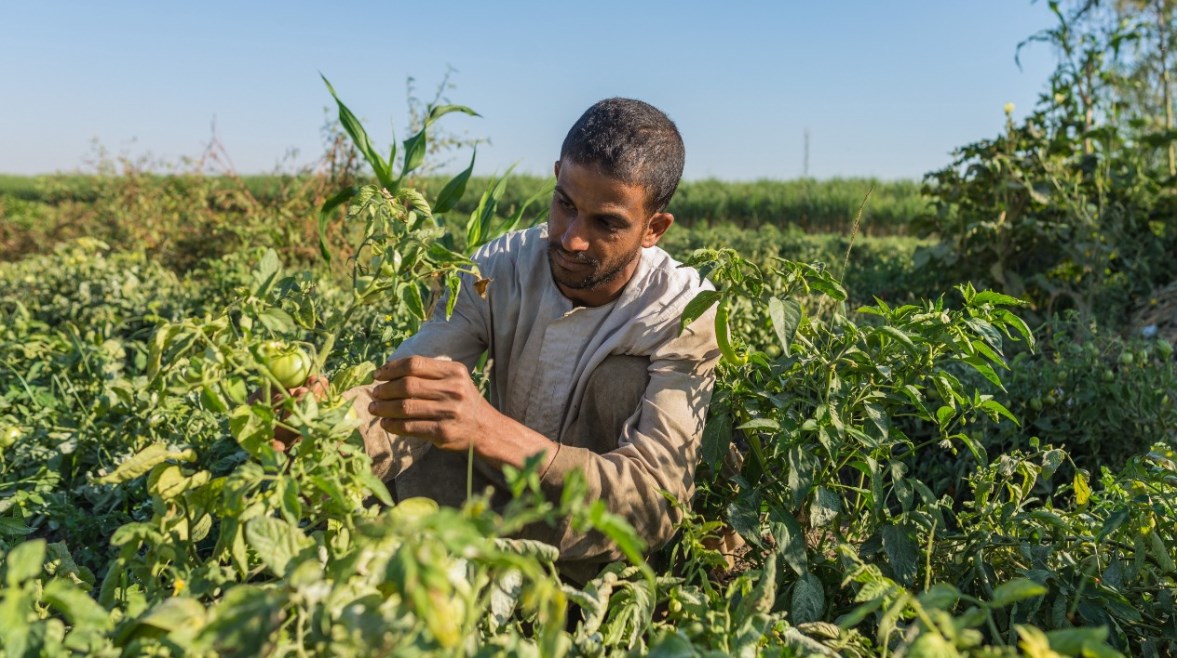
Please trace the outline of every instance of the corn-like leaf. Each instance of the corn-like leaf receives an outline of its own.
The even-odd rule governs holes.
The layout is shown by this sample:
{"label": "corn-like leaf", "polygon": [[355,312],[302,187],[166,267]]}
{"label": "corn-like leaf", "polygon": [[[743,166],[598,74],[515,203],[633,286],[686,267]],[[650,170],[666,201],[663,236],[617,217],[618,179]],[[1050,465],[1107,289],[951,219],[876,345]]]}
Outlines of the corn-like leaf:
{"label": "corn-like leaf", "polygon": [[366,132],[358,119],[351,111],[338,97],[331,83],[321,74],[322,78],[338,107],[339,119],[341,124],[365,159],[369,163],[382,186],[391,191],[395,189],[391,176],[390,164],[384,161],[382,157],[375,151]]}
{"label": "corn-like leaf", "polygon": [[430,108],[426,121],[426,125],[431,124],[442,116],[454,112],[458,112],[466,114],[470,116],[478,117],[482,116],[467,106],[452,104],[436,106]]}
{"label": "corn-like leaf", "polygon": [[476,157],[476,150],[467,168],[449,181],[447,183],[439,194],[433,206],[434,213],[443,213],[451,209],[460,199],[464,193],[469,179],[472,173]]}
{"label": "corn-like leaf", "polygon": [[404,154],[404,159],[398,182],[403,181],[405,177],[414,170],[420,167],[424,160],[427,148],[427,126],[422,128],[419,132],[408,138],[403,142]]}

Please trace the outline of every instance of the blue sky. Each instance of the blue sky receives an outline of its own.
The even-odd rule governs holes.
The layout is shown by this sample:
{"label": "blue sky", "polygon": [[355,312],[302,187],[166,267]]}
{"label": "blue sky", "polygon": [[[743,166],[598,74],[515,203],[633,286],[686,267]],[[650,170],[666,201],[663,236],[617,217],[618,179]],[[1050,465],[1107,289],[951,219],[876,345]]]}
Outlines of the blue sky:
{"label": "blue sky", "polygon": [[[1018,0],[779,2],[600,1],[587,3],[434,0],[427,2],[62,2],[7,2],[0,27],[0,75],[6,92],[0,106],[0,174],[85,170],[95,140],[111,153],[169,161],[199,154],[213,126],[239,173],[257,173],[314,162],[322,151],[320,133],[330,99],[318,75],[324,73],[385,151],[393,133],[406,137],[406,78],[414,75],[420,96],[430,96],[449,65],[455,69],[448,99],[475,108],[483,117],[447,116],[444,126],[456,134],[492,140],[479,148],[476,173],[489,174],[516,163],[522,172],[548,173],[566,129],[591,102],[610,96],[638,97],[662,108],[677,122],[687,144],[686,178],[792,178],[802,174],[804,133],[810,132],[809,173],[815,177],[860,176],[913,179],[948,163],[953,147],[994,135],[1003,125],[1002,105],[1015,102],[1018,116],[1031,109],[1053,66],[1053,52],[1038,44],[1023,52],[1021,70],[1013,61],[1018,42],[1053,23],[1045,2]],[[464,166],[469,154],[454,154],[451,169]]]}

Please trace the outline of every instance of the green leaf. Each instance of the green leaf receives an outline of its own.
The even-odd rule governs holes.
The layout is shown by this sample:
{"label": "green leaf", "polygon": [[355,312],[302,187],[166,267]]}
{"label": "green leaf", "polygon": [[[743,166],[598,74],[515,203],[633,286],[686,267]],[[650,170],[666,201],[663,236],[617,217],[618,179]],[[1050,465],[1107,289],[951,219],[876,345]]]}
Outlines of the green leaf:
{"label": "green leaf", "polygon": [[904,655],[908,658],[953,658],[960,655],[955,646],[934,629],[924,631],[907,649]]}
{"label": "green leaf", "polygon": [[403,286],[401,292],[403,301],[410,312],[417,318],[421,320],[427,319],[424,304],[419,285],[415,282],[410,282]]}
{"label": "green leaf", "polygon": [[977,306],[987,304],[999,306],[1023,306],[1028,303],[1018,298],[989,290],[985,290],[978,293],[973,297],[970,303],[971,306]]}
{"label": "green leaf", "polygon": [[878,331],[891,337],[896,340],[906,348],[908,352],[913,354],[917,351],[914,343],[906,333],[894,327],[888,325],[878,326]]}
{"label": "green leaf", "polygon": [[212,610],[211,621],[200,633],[200,639],[220,649],[226,654],[245,656],[262,655],[271,635],[285,619],[280,613],[286,599],[280,591],[249,584],[242,584],[230,588]]}
{"label": "green leaf", "polygon": [[790,623],[794,625],[813,622],[821,620],[824,612],[825,604],[824,589],[820,580],[814,574],[806,573],[798,579],[793,588],[790,607]]}
{"label": "green leaf", "polygon": [[721,299],[723,293],[713,290],[704,290],[696,295],[685,307],[680,320],[679,335],[691,324],[705,313],[717,302]]}
{"label": "green leaf", "polygon": [[424,160],[427,148],[427,125],[418,132],[403,142],[404,154],[404,160],[398,181],[398,185],[411,172],[420,167]]}
{"label": "green leaf", "polygon": [[493,235],[491,228],[498,205],[505,193],[507,183],[514,166],[513,164],[502,177],[493,179],[481,197],[478,205],[467,221],[467,253],[471,252],[477,247],[492,239]]}
{"label": "green leaf", "polygon": [[272,249],[267,249],[264,253],[257,266],[251,275],[255,284],[254,295],[258,297],[265,297],[282,275],[282,264],[276,252]]}
{"label": "green leaf", "polygon": [[970,356],[962,360],[993,384],[1003,391],[1005,389],[999,377],[988,362],[981,357],[977,356]]}
{"label": "green leaf", "polygon": [[6,557],[6,582],[9,588],[18,587],[22,582],[36,577],[40,575],[46,552],[46,542],[42,539],[36,539],[18,545],[9,552]]}
{"label": "green leaf", "polygon": [[960,599],[961,595],[960,591],[955,587],[946,583],[937,583],[927,590],[921,593],[918,598],[920,603],[926,608],[950,611]]}
{"label": "green leaf", "polygon": [[802,319],[802,308],[796,300],[790,299],[783,301],[775,297],[771,297],[768,306],[769,316],[783,354],[788,355],[791,344]]}
{"label": "green leaf", "polygon": [[[549,178],[546,183],[539,188],[535,193],[530,196],[522,203],[511,217],[507,219],[505,223],[497,227],[494,232],[494,236],[484,236],[484,239],[490,239],[514,230],[520,223],[527,210],[530,206],[541,198],[550,197],[555,185],[555,178]],[[545,206],[536,222],[546,219],[550,206]]]}
{"label": "green leaf", "polygon": [[1026,578],[1016,578],[998,586],[994,591],[989,603],[990,607],[998,608],[1007,606],[1022,600],[1045,595],[1048,591],[1045,586]]}
{"label": "green leaf", "polygon": [[711,466],[713,471],[717,471],[730,450],[732,433],[732,420],[725,407],[721,410],[713,409],[710,413],[705,426],[702,438],[702,455],[704,462]]}
{"label": "green leaf", "polygon": [[466,106],[454,104],[448,104],[431,107],[425,123],[430,124],[434,122],[444,115],[455,112],[459,112],[474,117],[482,116],[472,109]]}
{"label": "green leaf", "polygon": [[915,539],[914,530],[908,526],[890,524],[881,527],[882,543],[895,579],[904,585],[909,587],[913,585],[918,572],[919,548]]}
{"label": "green leaf", "polygon": [[1020,426],[1020,422],[1006,407],[996,400],[990,399],[982,403],[979,408],[998,416],[1004,417],[1012,422],[1017,426]]}
{"label": "green leaf", "polygon": [[77,585],[69,581],[58,578],[48,583],[44,590],[44,601],[63,614],[75,630],[106,630],[111,626],[109,613]]}
{"label": "green leaf", "polygon": [[1106,625],[1097,627],[1069,628],[1048,631],[1046,635],[1051,649],[1063,655],[1099,658],[1124,655],[1105,644],[1109,635],[1109,629]]}
{"label": "green leaf", "polygon": [[349,390],[354,387],[368,384],[373,381],[373,374],[376,368],[375,364],[369,361],[364,361],[360,363],[340,370],[331,376],[332,385],[335,390],[341,392]]}
{"label": "green leaf", "polygon": [[940,406],[936,412],[936,418],[937,424],[943,427],[951,420],[955,413],[955,409],[949,406]]}
{"label": "green leaf", "polygon": [[461,198],[464,193],[475,163],[476,155],[476,150],[472,155],[469,166],[463,171],[447,182],[439,194],[433,206],[433,212],[438,214],[446,212],[452,208]]}
{"label": "green leaf", "polygon": [[461,278],[455,274],[451,273],[446,278],[447,297],[446,304],[446,313],[445,317],[447,321],[452,317],[460,293],[461,285]]}
{"label": "green leaf", "polygon": [[278,577],[285,577],[291,562],[297,559],[301,553],[314,545],[314,541],[304,535],[301,530],[285,521],[271,517],[258,517],[246,522],[246,540],[266,566]]}
{"label": "green leaf", "polygon": [[769,418],[758,418],[745,422],[735,428],[741,430],[764,431],[776,432],[780,430],[780,426],[777,421]]}
{"label": "green leaf", "polygon": [[770,529],[777,546],[777,551],[787,564],[799,575],[808,574],[807,556],[803,532],[800,525],[792,515],[777,507],[770,507],[769,514],[769,521]]}
{"label": "green leaf", "polygon": [[139,624],[169,632],[185,629],[198,630],[206,624],[206,611],[203,605],[197,600],[186,597],[172,597],[164,600],[146,612],[136,621]]}
{"label": "green leaf", "polygon": [[338,114],[341,125],[351,138],[357,148],[372,168],[380,184],[391,192],[396,190],[391,178],[390,164],[385,162],[373,147],[366,132],[360,122],[345,104],[338,97],[331,83],[321,74],[322,78],[338,107]]}
{"label": "green leaf", "polygon": [[257,318],[267,329],[275,334],[282,335],[290,334],[296,331],[297,326],[293,317],[288,313],[280,308],[274,307],[270,307],[258,314]]}
{"label": "green leaf", "polygon": [[760,510],[761,502],[759,494],[754,489],[742,489],[728,505],[726,510],[727,520],[734,530],[746,541],[756,546],[762,546],[760,520]]}
{"label": "green leaf", "polygon": [[1124,524],[1130,517],[1130,509],[1126,506],[1120,506],[1104,521],[1096,537],[1096,543],[1102,542],[1108,536],[1114,532]]}
{"label": "green leaf", "polygon": [[361,484],[384,505],[391,507],[394,503],[386,485],[369,470],[365,469],[359,474],[358,479]]}

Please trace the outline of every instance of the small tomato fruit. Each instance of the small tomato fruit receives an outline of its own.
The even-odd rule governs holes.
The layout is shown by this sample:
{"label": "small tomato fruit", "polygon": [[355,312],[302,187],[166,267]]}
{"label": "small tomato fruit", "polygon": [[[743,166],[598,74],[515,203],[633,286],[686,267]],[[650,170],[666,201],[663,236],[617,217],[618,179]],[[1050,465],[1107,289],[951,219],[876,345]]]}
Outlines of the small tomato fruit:
{"label": "small tomato fruit", "polygon": [[301,348],[288,346],[275,342],[264,344],[262,350],[265,359],[264,364],[281,384],[289,390],[303,385],[309,376],[312,364],[310,357]]}

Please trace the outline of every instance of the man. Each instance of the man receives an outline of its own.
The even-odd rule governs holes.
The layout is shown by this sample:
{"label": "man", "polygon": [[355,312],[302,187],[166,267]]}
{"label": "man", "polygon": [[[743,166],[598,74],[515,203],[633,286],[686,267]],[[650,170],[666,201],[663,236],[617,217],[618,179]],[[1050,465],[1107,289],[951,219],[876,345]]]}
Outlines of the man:
{"label": "man", "polygon": [[[691,496],[698,450],[718,354],[710,312],[679,333],[680,316],[686,304],[709,285],[692,269],[682,267],[655,245],[674,221],[666,209],[681,177],[684,155],[681,137],[673,123],[660,110],[639,101],[611,98],[593,105],[569,131],[554,169],[557,178],[548,225],[510,234],[486,245],[473,257],[489,284],[484,298],[464,284],[451,319],[433,317],[377,371],[375,384],[350,391],[377,475],[390,480],[397,499],[423,495],[448,505],[460,505],[465,497],[468,449],[474,453],[474,491],[495,486],[497,503],[505,498],[501,468],[542,454],[541,485],[546,495],[558,500],[567,474],[578,468],[585,473],[590,495],[605,501],[610,510],[626,518],[653,548],[666,543],[680,517],[660,492],[686,505]],[[526,535],[558,546],[564,572],[584,580],[601,563],[621,556],[603,536],[574,534],[566,527],[530,529]],[[483,399],[469,373],[485,350],[489,355],[490,401]]]}

